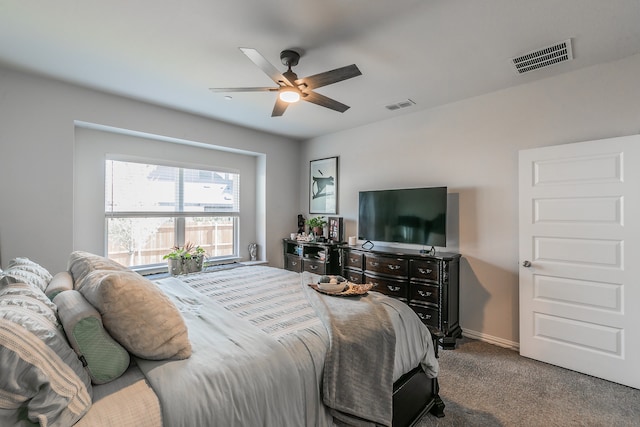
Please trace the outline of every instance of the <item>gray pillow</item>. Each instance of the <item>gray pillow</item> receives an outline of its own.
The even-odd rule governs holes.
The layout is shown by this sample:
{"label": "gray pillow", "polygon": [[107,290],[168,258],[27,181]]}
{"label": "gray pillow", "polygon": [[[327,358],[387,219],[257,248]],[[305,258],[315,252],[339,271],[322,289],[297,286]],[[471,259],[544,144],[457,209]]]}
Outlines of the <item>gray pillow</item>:
{"label": "gray pillow", "polygon": [[26,416],[29,421],[42,425],[61,426],[70,426],[79,420],[89,409],[92,403],[92,392],[90,379],[76,355],[69,345],[64,334],[58,324],[54,312],[46,314],[50,307],[45,303],[48,299],[41,291],[23,284],[8,284],[0,295],[0,366],[2,370],[0,377],[0,394],[4,409],[0,413],[0,425],[15,425]]}
{"label": "gray pillow", "polygon": [[72,277],[74,282],[74,289],[78,290],[82,282],[86,275],[95,270],[131,271],[126,267],[114,261],[104,257],[87,252],[81,251],[75,251],[70,254],[68,262],[68,270]]}
{"label": "gray pillow", "polygon": [[56,274],[49,283],[46,289],[45,288],[45,293],[49,299],[53,300],[55,296],[59,293],[64,291],[73,289],[73,279],[70,273],[66,271],[64,271]]}
{"label": "gray pillow", "polygon": [[188,358],[192,353],[186,325],[182,316],[171,300],[151,281],[132,271],[95,270],[86,275],[81,283],[76,285],[81,293],[100,313],[104,326],[111,335],[132,354],[145,359],[155,360]]}

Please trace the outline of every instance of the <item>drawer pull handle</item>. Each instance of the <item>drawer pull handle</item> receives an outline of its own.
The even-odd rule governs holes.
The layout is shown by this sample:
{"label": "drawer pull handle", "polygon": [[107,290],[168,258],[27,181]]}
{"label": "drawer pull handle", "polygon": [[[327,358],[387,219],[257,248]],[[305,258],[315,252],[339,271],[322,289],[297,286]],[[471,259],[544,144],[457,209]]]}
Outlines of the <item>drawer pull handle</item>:
{"label": "drawer pull handle", "polygon": [[315,270],[319,267],[315,265],[311,265],[309,266],[311,270]]}
{"label": "drawer pull handle", "polygon": [[418,290],[419,295],[421,295],[423,297],[428,297],[432,295],[432,292],[427,292],[420,290]]}
{"label": "drawer pull handle", "polygon": [[389,263],[388,268],[392,270],[396,270],[400,269],[400,265],[396,265],[390,264]]}
{"label": "drawer pull handle", "polygon": [[352,263],[357,263],[358,261],[358,259],[356,258],[349,258],[349,261]]}
{"label": "drawer pull handle", "polygon": [[373,282],[371,282],[373,288],[374,287],[378,287],[379,285],[379,283]]}
{"label": "drawer pull handle", "polygon": [[293,261],[292,264],[293,266],[297,265],[297,262]]}
{"label": "drawer pull handle", "polygon": [[372,261],[370,262],[371,266],[375,267],[379,266],[379,263],[374,261]]}
{"label": "drawer pull handle", "polygon": [[418,269],[421,274],[429,274],[433,272],[433,270],[431,269],[426,269],[420,268]]}
{"label": "drawer pull handle", "polygon": [[391,291],[396,292],[400,290],[400,287],[399,286],[395,286],[387,285],[387,288]]}
{"label": "drawer pull handle", "polygon": [[425,320],[429,320],[431,317],[431,315],[422,313],[418,313],[418,317],[419,315],[420,319]]}

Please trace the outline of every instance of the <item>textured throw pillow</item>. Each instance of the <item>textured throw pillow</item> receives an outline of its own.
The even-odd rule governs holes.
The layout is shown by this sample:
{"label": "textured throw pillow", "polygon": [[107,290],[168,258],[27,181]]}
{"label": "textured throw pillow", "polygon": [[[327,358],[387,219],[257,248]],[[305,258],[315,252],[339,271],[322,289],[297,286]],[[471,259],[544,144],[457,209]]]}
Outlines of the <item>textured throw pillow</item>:
{"label": "textured throw pillow", "polygon": [[14,283],[27,283],[43,291],[51,280],[52,276],[45,268],[27,258],[15,258],[10,261],[7,269],[1,273],[0,286],[3,284]]}
{"label": "textured throw pillow", "polygon": [[104,257],[87,252],[81,251],[75,251],[70,254],[67,271],[68,270],[71,275],[74,283],[74,289],[78,290],[86,275],[95,270],[131,271],[126,267],[116,262]]}
{"label": "textured throw pillow", "polygon": [[186,326],[181,314],[171,301],[155,284],[136,273],[129,271],[96,270],[86,275],[79,287],[80,292],[101,314],[104,326],[111,335],[132,354],[145,359],[155,360],[188,358],[191,354],[191,347]]}
{"label": "textured throw pillow", "polygon": [[46,296],[43,292],[25,283],[13,283],[0,288],[0,306],[13,306],[16,310],[20,308],[34,312],[44,317],[57,327],[61,327],[56,314],[57,308]]}
{"label": "textured throw pillow", "polygon": [[92,404],[90,379],[76,355],[69,345],[62,331],[50,317],[42,314],[48,310],[48,305],[42,302],[49,299],[43,294],[38,297],[30,297],[36,290],[29,286],[8,284],[8,288],[26,289],[25,293],[3,292],[0,296],[0,365],[1,369],[0,384],[0,425],[22,425],[25,418],[31,422],[44,426],[70,426],[79,420],[88,410]]}
{"label": "textured throw pillow", "polygon": [[70,273],[66,271],[55,274],[49,283],[46,289],[45,288],[45,293],[49,299],[53,300],[55,296],[59,293],[64,291],[73,289],[73,279]]}
{"label": "textured throw pillow", "polygon": [[98,312],[77,290],[69,290],[58,293],[53,301],[58,308],[58,313],[68,339],[72,347],[80,358],[94,384],[103,384],[120,377],[128,368],[130,361],[129,353],[109,335],[103,327],[101,316]]}

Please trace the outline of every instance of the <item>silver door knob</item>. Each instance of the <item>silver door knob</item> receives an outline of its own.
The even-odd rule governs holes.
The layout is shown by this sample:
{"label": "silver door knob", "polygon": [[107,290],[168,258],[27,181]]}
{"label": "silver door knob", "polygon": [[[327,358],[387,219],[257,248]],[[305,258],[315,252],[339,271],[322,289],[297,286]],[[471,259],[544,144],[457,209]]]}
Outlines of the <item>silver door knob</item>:
{"label": "silver door knob", "polygon": [[527,260],[525,260],[522,265],[526,268],[528,268],[532,266],[531,262]]}

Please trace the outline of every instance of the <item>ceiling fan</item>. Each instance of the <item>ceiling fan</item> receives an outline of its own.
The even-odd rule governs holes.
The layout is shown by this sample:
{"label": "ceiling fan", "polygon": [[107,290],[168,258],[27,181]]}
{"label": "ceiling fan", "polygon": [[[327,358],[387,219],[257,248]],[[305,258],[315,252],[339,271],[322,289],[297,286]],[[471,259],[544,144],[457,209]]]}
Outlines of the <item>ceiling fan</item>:
{"label": "ceiling fan", "polygon": [[272,113],[272,117],[282,116],[289,104],[302,100],[310,102],[342,113],[351,107],[316,92],[312,90],[317,88],[355,77],[362,74],[358,67],[354,64],[306,77],[300,78],[290,69],[298,64],[301,55],[293,50],[283,50],[280,55],[281,61],[289,69],[282,74],[256,50],[251,48],[239,48],[243,53],[278,85],[277,87],[252,87],[230,88],[209,88],[214,92],[256,92],[261,91],[278,92],[278,96]]}

